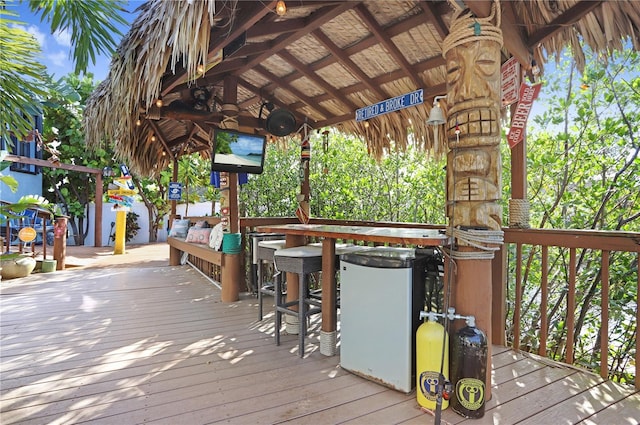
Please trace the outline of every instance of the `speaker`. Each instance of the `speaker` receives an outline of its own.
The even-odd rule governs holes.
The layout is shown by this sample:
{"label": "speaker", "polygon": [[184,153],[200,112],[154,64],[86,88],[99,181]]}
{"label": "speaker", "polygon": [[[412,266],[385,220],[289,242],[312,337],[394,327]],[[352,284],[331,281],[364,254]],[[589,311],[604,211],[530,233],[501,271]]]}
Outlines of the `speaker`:
{"label": "speaker", "polygon": [[276,109],[270,113],[266,120],[265,126],[267,131],[275,136],[280,137],[290,135],[296,128],[296,120],[293,114],[289,111],[285,109]]}

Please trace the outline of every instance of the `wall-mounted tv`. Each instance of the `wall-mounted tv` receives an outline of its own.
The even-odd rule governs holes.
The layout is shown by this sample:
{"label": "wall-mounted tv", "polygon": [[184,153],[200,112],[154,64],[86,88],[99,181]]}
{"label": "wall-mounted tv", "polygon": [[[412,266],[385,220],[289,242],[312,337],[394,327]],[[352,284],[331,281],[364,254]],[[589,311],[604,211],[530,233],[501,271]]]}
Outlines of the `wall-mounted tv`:
{"label": "wall-mounted tv", "polygon": [[266,136],[216,128],[213,134],[212,171],[225,171],[229,172],[259,174],[263,172],[264,161],[266,145]]}

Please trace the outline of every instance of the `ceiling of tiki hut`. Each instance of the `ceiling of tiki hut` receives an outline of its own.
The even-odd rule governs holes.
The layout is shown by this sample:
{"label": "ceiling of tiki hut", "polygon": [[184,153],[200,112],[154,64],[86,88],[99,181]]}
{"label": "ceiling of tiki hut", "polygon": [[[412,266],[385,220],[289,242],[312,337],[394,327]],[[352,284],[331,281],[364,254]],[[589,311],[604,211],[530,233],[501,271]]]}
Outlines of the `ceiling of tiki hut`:
{"label": "ceiling of tiki hut", "polygon": [[[379,157],[387,150],[414,143],[428,154],[440,154],[444,141],[434,140],[433,129],[426,124],[434,96],[446,94],[446,70],[441,48],[455,10],[465,8],[481,19],[497,9],[503,36],[503,61],[513,55],[529,73],[533,62],[542,67],[549,56],[569,46],[579,65],[584,62],[580,41],[599,53],[630,44],[640,51],[640,2],[635,0],[603,1],[584,0],[494,1],[445,0],[437,1],[397,0],[333,1],[285,0],[286,14],[276,14],[277,1],[152,0],[140,6],[138,16],[113,57],[108,75],[90,98],[83,118],[89,147],[112,141],[119,156],[136,174],[152,175],[168,166],[175,157],[195,153],[210,157],[212,128],[226,125],[222,106],[237,98],[239,130],[267,134],[265,120],[272,108],[289,110],[295,117],[297,127],[306,123],[318,131],[332,127],[362,138],[373,156]],[[424,103],[356,123],[355,110],[423,88]]]}

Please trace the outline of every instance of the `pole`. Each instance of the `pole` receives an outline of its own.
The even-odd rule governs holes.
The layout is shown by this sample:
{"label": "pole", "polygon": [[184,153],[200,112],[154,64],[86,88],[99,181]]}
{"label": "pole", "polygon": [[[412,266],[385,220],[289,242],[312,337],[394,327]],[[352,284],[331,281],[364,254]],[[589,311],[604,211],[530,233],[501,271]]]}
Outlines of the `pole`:
{"label": "pole", "polygon": [[114,250],[114,255],[124,254],[125,246],[126,222],[126,211],[116,211],[115,231]]}

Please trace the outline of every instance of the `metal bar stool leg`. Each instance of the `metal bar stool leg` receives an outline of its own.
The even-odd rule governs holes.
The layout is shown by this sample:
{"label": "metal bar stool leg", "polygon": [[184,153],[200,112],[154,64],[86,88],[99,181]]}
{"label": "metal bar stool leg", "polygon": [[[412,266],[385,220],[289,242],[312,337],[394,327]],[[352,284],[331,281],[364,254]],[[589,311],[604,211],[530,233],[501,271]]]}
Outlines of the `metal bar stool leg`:
{"label": "metal bar stool leg", "polygon": [[283,292],[282,287],[282,275],[279,271],[274,278],[275,295],[274,293],[276,307],[275,312],[275,325],[274,323],[275,339],[276,345],[280,345],[280,331],[282,320],[282,312],[277,307],[282,304],[282,296]]}
{"label": "metal bar stool leg", "polygon": [[299,280],[300,284],[299,285],[298,322],[299,320],[299,355],[301,358],[304,357],[305,349],[305,339],[307,330],[306,297],[306,292],[308,280],[308,275],[304,273]]}
{"label": "metal bar stool leg", "polygon": [[260,259],[257,264],[257,279],[256,286],[258,298],[259,310],[259,316],[258,320],[261,321],[263,320],[263,295],[262,291],[263,279],[263,273],[262,262]]}

